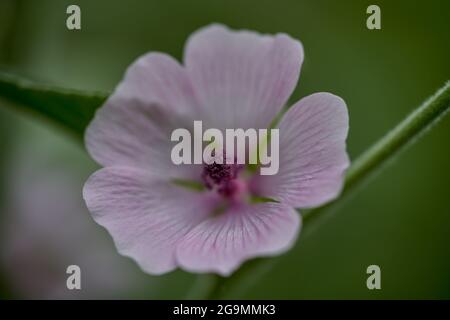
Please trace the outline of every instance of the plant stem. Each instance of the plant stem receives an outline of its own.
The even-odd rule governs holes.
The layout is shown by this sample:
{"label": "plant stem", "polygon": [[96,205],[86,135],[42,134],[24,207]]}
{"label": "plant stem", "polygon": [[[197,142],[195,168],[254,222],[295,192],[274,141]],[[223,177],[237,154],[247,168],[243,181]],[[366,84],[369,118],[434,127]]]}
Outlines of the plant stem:
{"label": "plant stem", "polygon": [[[301,236],[303,239],[319,226],[319,222],[333,212],[336,212],[338,208],[349,195],[381,169],[401,151],[414,142],[424,133],[440,120],[450,109],[450,81],[446,84],[394,128],[354,161],[347,172],[344,186],[341,196],[337,200],[322,207],[307,211],[303,215],[303,230]],[[234,288],[240,288],[240,294],[243,290],[242,285],[249,287],[258,278],[269,270],[277,259],[271,258],[260,258],[245,263],[241,268],[228,278],[221,277],[216,275],[204,275],[198,277],[208,277],[208,288],[203,291],[203,295],[197,295],[196,298],[219,299],[225,296],[230,297]]]}

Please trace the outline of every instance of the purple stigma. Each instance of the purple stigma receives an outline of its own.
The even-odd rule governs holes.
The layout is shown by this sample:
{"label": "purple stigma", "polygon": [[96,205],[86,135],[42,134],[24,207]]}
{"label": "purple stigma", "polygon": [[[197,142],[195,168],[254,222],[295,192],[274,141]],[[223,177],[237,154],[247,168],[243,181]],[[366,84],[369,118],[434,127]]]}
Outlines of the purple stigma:
{"label": "purple stigma", "polygon": [[244,166],[236,164],[218,163],[214,162],[210,164],[205,164],[203,169],[202,176],[203,181],[206,187],[211,190],[216,190],[220,194],[228,198],[233,197],[238,190],[237,185],[237,180],[239,173]]}

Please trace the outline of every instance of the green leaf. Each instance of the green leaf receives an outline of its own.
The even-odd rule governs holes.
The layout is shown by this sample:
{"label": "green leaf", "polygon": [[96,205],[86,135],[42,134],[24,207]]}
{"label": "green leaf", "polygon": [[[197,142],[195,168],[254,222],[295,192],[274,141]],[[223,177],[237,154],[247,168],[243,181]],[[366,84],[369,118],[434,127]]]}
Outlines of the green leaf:
{"label": "green leaf", "polygon": [[67,129],[78,137],[82,136],[86,127],[92,118],[97,108],[100,107],[107,98],[107,94],[92,92],[85,92],[66,89],[34,82],[8,73],[0,72],[0,97],[4,99],[15,106],[19,106],[22,109],[36,113]]}

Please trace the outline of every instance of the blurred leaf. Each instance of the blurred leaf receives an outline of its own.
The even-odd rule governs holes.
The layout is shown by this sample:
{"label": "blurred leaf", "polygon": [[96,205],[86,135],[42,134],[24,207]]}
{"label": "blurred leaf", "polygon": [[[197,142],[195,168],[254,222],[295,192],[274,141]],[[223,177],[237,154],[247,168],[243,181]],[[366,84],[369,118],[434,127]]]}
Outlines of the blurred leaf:
{"label": "blurred leaf", "polygon": [[8,73],[0,72],[0,97],[25,110],[29,110],[45,117],[68,129],[77,136],[81,137],[86,127],[92,118],[97,108],[103,104],[107,97],[107,94],[95,92],[85,92],[61,88],[42,84],[25,79]]}

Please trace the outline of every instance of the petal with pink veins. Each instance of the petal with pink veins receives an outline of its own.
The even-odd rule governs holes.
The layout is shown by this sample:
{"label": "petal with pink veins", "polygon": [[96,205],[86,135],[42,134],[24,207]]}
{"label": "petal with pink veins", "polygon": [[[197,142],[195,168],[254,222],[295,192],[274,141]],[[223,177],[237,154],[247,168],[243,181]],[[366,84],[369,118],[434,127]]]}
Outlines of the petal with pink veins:
{"label": "petal with pink veins", "polygon": [[300,42],[284,34],[278,34],[274,36],[260,34],[250,31],[233,31],[221,25],[214,24],[203,28],[191,35],[187,42],[184,55],[184,63],[201,105],[204,116],[207,120],[208,126],[220,129],[231,128],[267,128],[275,116],[288,100],[297,83],[303,58],[303,48]]}
{"label": "petal with pink veins", "polygon": [[121,100],[116,98],[110,100],[107,105],[98,110],[94,119],[88,128],[85,135],[85,142],[88,152],[97,162],[106,167],[111,166],[123,166],[132,167],[157,173],[167,178],[192,179],[199,179],[201,170],[200,166],[187,164],[180,166],[173,164],[171,157],[171,151],[176,142],[171,141],[172,130],[179,128],[186,128],[190,131],[193,124],[186,121],[186,119],[169,112],[162,106],[155,104],[146,104],[138,100]]}
{"label": "petal with pink veins", "polygon": [[[144,169],[148,169],[179,178],[191,178],[200,174],[191,166],[174,166],[170,157],[173,144],[171,140],[171,134],[174,129],[185,128],[191,130],[195,116],[195,98],[184,70],[175,60],[164,54],[151,53],[143,56],[130,66],[124,79],[102,108],[97,111],[95,117],[88,127],[85,134],[85,144],[91,156],[102,166],[129,166]],[[176,175],[171,173],[177,171]]]}
{"label": "petal with pink veins", "polygon": [[185,68],[178,63],[175,59],[168,55],[163,53],[152,52],[139,57],[127,70],[124,78],[117,87],[115,94],[122,99],[137,99],[149,103],[157,103],[164,106],[174,112],[179,112],[185,114],[193,114],[198,103],[196,97]]}
{"label": "petal with pink veins", "polygon": [[261,195],[273,198],[285,204],[302,208],[312,207],[320,205],[335,198],[340,192],[343,185],[344,174],[349,165],[349,160],[346,151],[346,139],[349,127],[346,103],[340,97],[327,93],[316,93],[304,98],[292,106],[283,117],[278,127],[280,135],[280,163],[279,172],[272,176],[259,176],[255,185]]}
{"label": "petal with pink veins", "polygon": [[204,194],[189,192],[159,179],[146,171],[122,167],[108,167],[95,172],[86,183],[83,190],[83,197],[95,221],[107,229],[113,238],[119,252],[134,259],[144,271],[153,274],[160,274],[171,271],[176,268],[175,250],[178,242],[195,226],[205,219],[211,212],[216,204],[215,199],[209,198]]}
{"label": "petal with pink veins", "polygon": [[270,256],[279,254],[289,249],[295,241],[301,226],[300,215],[292,208],[276,203],[263,203],[259,204],[242,204],[230,208],[225,212],[204,221],[185,235],[178,245],[176,253],[177,261],[183,269],[194,272],[214,272],[227,276],[235,270],[247,259],[260,256]]}

